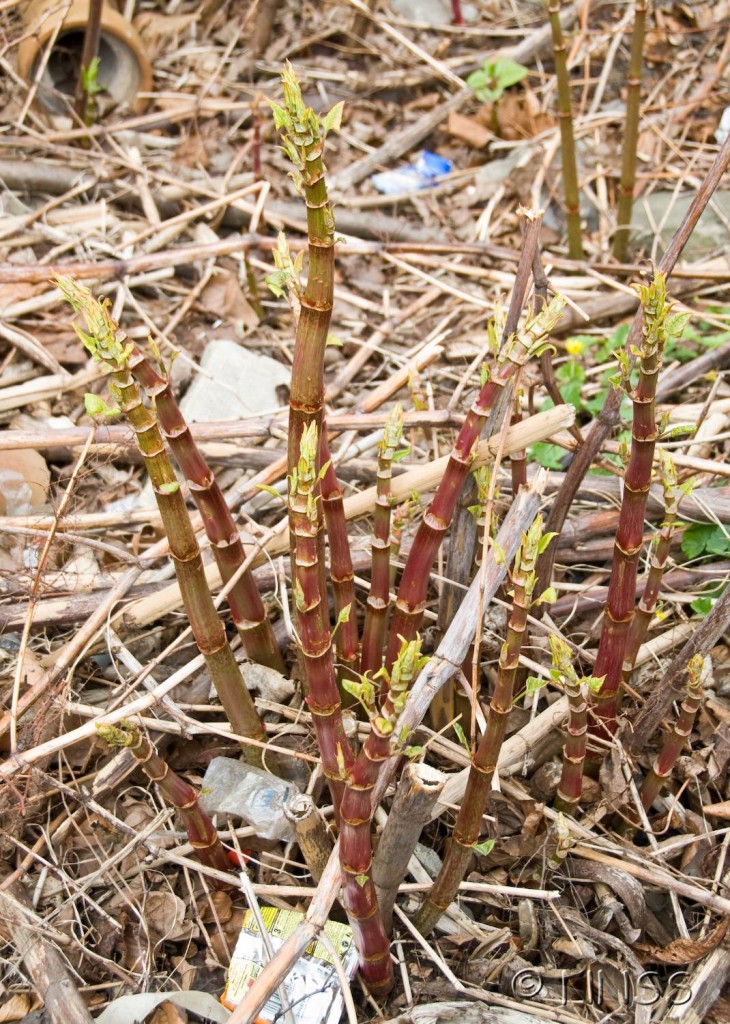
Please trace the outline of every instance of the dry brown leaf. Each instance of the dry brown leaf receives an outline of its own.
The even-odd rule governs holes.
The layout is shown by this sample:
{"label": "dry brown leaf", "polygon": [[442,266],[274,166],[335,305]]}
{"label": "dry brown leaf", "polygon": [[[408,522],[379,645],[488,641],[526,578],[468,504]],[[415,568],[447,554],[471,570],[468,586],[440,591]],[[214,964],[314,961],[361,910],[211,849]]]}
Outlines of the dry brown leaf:
{"label": "dry brown leaf", "polygon": [[122,964],[128,971],[141,972],[148,968],[148,959],[149,949],[142,927],[136,920],[127,920],[124,924],[122,947]]}
{"label": "dry brown leaf", "polygon": [[183,991],[188,991],[192,989],[195,983],[197,972],[197,968],[184,957],[172,956],[171,961],[176,971],[180,977],[180,984]]}
{"label": "dry brown leaf", "polygon": [[211,946],[219,962],[224,966],[228,965],[239,935],[245,912],[242,908],[234,907],[230,918],[219,928],[214,924],[209,930],[209,937]]}
{"label": "dry brown leaf", "polygon": [[523,92],[507,91],[497,103],[497,117],[501,137],[507,140],[517,140],[534,137],[554,125],[554,121],[550,114],[543,111],[541,103],[536,93],[526,88]]}
{"label": "dry brown leaf", "polygon": [[175,151],[176,162],[183,164],[190,167],[196,167],[204,169],[209,166],[209,160],[208,151],[205,143],[198,131],[185,136]]}
{"label": "dry brown leaf", "polygon": [[[42,506],[46,502],[50,485],[50,471],[44,458],[39,452],[29,448],[25,449],[3,451],[0,455],[0,515],[15,515],[22,514],[30,508]],[[20,505],[24,506],[21,511]]]}
{"label": "dry brown leaf", "polygon": [[622,755],[612,747],[607,753],[602,763],[599,773],[599,781],[602,791],[603,803],[610,809],[615,810],[624,803],[628,787],[623,770]]}
{"label": "dry brown leaf", "polygon": [[560,937],[554,940],[551,945],[552,949],[573,959],[593,961],[596,957],[596,949],[585,937],[577,935],[572,938],[564,937]]}
{"label": "dry brown leaf", "polygon": [[187,1014],[182,1010],[169,1001],[165,1001],[158,1006],[154,1011],[151,1017],[147,1018],[147,1024],[187,1024],[188,1020]]}
{"label": "dry brown leaf", "polygon": [[474,118],[463,115],[453,110],[449,115],[447,129],[450,135],[465,141],[474,148],[484,148],[492,137],[492,133],[481,123]]}
{"label": "dry brown leaf", "polygon": [[189,35],[191,28],[198,19],[198,14],[160,14],[149,11],[138,14],[134,19],[133,24],[144,41],[148,56],[153,60],[158,53],[169,48],[177,49],[183,37]]}
{"label": "dry brown leaf", "polygon": [[218,920],[222,924],[228,921],[231,917],[233,910],[232,900],[230,896],[227,892],[219,891],[215,891],[200,900],[198,904],[198,911],[200,919],[204,924],[210,924]]}
{"label": "dry brown leaf", "polygon": [[730,919],[725,919],[703,940],[694,940],[676,939],[665,947],[650,945],[638,944],[634,947],[643,962],[659,963],[676,966],[689,964],[701,959],[716,948],[722,941],[730,926]]}
{"label": "dry brown leaf", "polygon": [[183,900],[170,891],[159,891],[150,893],[145,900],[144,910],[146,923],[155,936],[161,941],[175,941],[196,937],[198,933],[197,925],[193,922],[185,921],[186,906]]}
{"label": "dry brown leaf", "polygon": [[204,289],[200,297],[200,303],[206,310],[220,317],[229,319],[240,323],[247,328],[252,329],[258,325],[259,319],[253,308],[245,296],[235,274],[229,270],[218,268],[210,282]]}
{"label": "dry brown leaf", "polygon": [[30,1011],[32,1001],[30,996],[25,993],[20,993],[12,996],[0,1005],[0,1024],[9,1024],[13,1022],[22,1020]]}
{"label": "dry brown leaf", "polygon": [[47,290],[49,285],[45,282],[40,283],[22,282],[5,282],[0,285],[0,311],[4,310],[6,306],[29,299]]}

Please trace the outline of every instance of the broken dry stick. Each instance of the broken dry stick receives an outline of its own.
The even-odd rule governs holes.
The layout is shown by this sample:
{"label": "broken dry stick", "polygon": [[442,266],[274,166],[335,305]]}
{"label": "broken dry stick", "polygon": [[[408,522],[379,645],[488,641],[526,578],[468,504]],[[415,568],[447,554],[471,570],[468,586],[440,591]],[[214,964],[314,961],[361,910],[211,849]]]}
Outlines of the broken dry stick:
{"label": "broken dry stick", "polygon": [[373,877],[381,913],[386,930],[390,931],[393,907],[399,886],[406,875],[408,864],[424,827],[431,819],[431,813],[445,783],[445,776],[424,763],[410,761],[406,766],[399,782],[390,812],[373,861]]}

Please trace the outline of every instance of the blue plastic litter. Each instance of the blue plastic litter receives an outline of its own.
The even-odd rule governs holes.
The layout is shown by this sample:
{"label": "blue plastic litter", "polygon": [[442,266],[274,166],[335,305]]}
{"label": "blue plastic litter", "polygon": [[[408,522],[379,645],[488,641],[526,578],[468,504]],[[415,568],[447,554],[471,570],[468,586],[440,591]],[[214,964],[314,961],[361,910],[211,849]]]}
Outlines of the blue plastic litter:
{"label": "blue plastic litter", "polygon": [[387,195],[391,195],[419,191],[433,186],[436,179],[448,174],[454,166],[451,161],[432,152],[424,150],[418,156],[414,163],[389,171],[377,174],[371,177],[371,182],[378,191]]}

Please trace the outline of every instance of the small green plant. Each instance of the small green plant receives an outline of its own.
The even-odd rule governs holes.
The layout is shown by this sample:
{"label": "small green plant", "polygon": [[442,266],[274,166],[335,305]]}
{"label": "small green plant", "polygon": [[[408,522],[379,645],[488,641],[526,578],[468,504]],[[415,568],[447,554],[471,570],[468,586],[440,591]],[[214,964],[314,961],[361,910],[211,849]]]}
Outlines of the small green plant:
{"label": "small green plant", "polygon": [[96,56],[92,60],[87,68],[82,69],[82,87],[87,97],[92,98],[104,91],[105,87],[99,83],[99,79],[100,57]]}
{"label": "small green plant", "polygon": [[[730,558],[730,536],[726,528],[720,525],[704,524],[691,524],[684,532],[680,548],[687,559],[711,562],[717,558]],[[701,616],[707,615],[727,587],[727,582],[713,581],[704,586],[701,594],[690,603],[691,609]]]}
{"label": "small green plant", "polygon": [[701,524],[693,524],[685,530],[681,544],[682,553],[689,559],[695,559],[705,556],[713,556],[726,557],[730,556],[730,536],[726,528],[719,525]]}
{"label": "small green plant", "polygon": [[492,61],[484,61],[481,67],[470,74],[466,80],[467,84],[474,92],[476,98],[483,103],[496,103],[508,88],[521,82],[530,73],[528,68],[508,58],[500,58]]}

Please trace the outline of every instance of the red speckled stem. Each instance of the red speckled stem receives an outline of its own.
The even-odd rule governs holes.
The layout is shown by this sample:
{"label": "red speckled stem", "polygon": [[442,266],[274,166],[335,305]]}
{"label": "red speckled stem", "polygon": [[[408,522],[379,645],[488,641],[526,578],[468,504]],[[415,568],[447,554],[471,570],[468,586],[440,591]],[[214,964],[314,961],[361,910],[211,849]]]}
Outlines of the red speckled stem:
{"label": "red speckled stem", "polygon": [[643,527],[657,437],[655,410],[656,385],[664,347],[669,333],[677,333],[668,317],[670,306],[666,298],[666,278],[658,272],[652,285],[640,287],[643,313],[643,337],[639,352],[639,378],[636,386],[631,392],[633,415],[631,448],[624,481],[624,491],[614,545],[614,553],[604,618],[594,670],[596,677],[605,677],[600,691],[591,697],[593,716],[589,725],[590,734],[604,736],[612,736],[616,729],[617,702],[629,632],[634,612],[638,561],[643,543]]}
{"label": "red speckled stem", "polygon": [[689,661],[687,692],[680,709],[680,713],[671,733],[666,740],[640,790],[640,796],[643,807],[648,811],[669,777],[675,764],[691,733],[696,715],[702,700],[704,682],[709,672],[709,662],[706,663],[702,655],[696,655]]}
{"label": "red speckled stem", "polygon": [[[519,367],[528,359],[531,345],[537,338],[525,335],[517,345],[506,340],[497,368],[481,389],[463,424],[453,448],[447,468],[431,503],[425,511],[414,541],[402,576],[390,629],[386,665],[391,666],[396,658],[402,637],[412,640],[421,623],[426,604],[430,574],[436,555],[451,521],[456,504],[470,470],[473,448],[480,436],[489,414],[496,400]],[[523,303],[537,246],[541,218],[531,214],[526,221],[520,264],[525,273],[518,272],[514,293],[519,292],[519,309]],[[532,324],[542,324],[538,318]]]}
{"label": "red speckled stem", "polygon": [[100,734],[112,746],[127,746],[149,779],[156,784],[163,799],[180,811],[189,840],[199,860],[205,865],[223,872],[229,872],[231,866],[216,830],[209,816],[199,805],[199,792],[182,778],[159,756],[150,740],[128,721],[119,727],[105,725],[100,727]]}
{"label": "red speckled stem", "polygon": [[[135,378],[154,399],[161,429],[188,484],[190,492],[203,520],[203,524],[224,584],[228,583],[244,564],[245,552],[231,513],[212,470],[197,446],[173,394],[169,380],[158,372],[136,347],[129,358],[129,368]],[[228,592],[227,601],[247,655],[254,661],[284,673],[285,667],[254,578],[250,572],[246,570]]]}
{"label": "red speckled stem", "polygon": [[505,641],[500,652],[498,675],[487,718],[486,728],[473,757],[466,788],[452,836],[445,853],[443,864],[431,890],[419,910],[415,923],[422,935],[428,935],[454,899],[473,854],[473,847],[480,835],[482,819],[505,735],[508,716],[512,708],[516,676],[535,582],[535,568],[542,528],[542,519],[538,516],[529,531],[523,535],[511,578],[513,592],[512,605]]}

